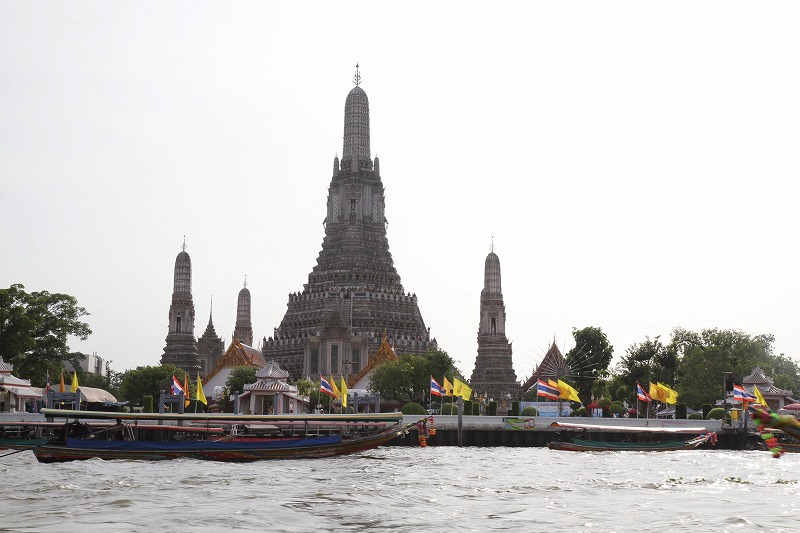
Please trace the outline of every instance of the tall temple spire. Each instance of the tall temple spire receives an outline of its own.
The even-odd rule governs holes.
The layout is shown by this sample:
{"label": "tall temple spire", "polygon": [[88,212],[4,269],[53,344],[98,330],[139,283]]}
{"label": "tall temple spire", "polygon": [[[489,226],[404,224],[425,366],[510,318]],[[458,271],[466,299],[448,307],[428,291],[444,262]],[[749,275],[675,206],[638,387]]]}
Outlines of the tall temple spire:
{"label": "tall temple spire", "polygon": [[370,159],[370,126],[369,103],[357,64],[354,84],[346,98],[344,114],[343,154],[341,162],[335,157],[328,192],[322,249],[301,293],[290,293],[286,313],[279,327],[274,329],[274,338],[264,339],[262,351],[266,360],[274,360],[295,378],[322,373],[356,375],[365,368],[380,346],[381,332],[386,328],[389,341],[405,354],[422,355],[437,347],[436,340],[430,338],[418,306],[416,295],[406,293],[392,259],[386,232],[385,195],[377,157]]}
{"label": "tall temple spire", "polygon": [[217,334],[213,324],[213,295],[211,298],[211,307],[208,324],[204,333],[197,341],[197,350],[201,373],[206,375],[215,369],[224,351],[224,344]]}
{"label": "tall temple spire", "polygon": [[367,93],[360,87],[361,77],[357,67],[354,79],[356,86],[352,88],[346,99],[343,141],[343,151],[342,162],[354,160],[363,161],[371,170],[370,141],[369,104]]}
{"label": "tall temple spire", "polygon": [[249,289],[247,289],[247,282],[245,277],[244,285],[238,294],[236,323],[233,335],[233,338],[248,346],[253,346],[253,332],[251,318],[251,295]]}
{"label": "tall temple spire", "polygon": [[181,368],[191,375],[195,375],[200,367],[197,355],[197,348],[194,333],[195,312],[191,290],[191,258],[186,251],[185,236],[181,252],[176,256],[174,271],[174,279],[172,300],[169,312],[169,325],[165,348],[161,360],[161,364],[173,364]]}
{"label": "tall temple spire", "polygon": [[487,256],[485,262],[484,287],[481,293],[480,304],[480,319],[478,333],[478,352],[470,384],[479,395],[484,394],[508,405],[509,398],[516,399],[520,393],[520,385],[513,370],[512,355],[512,347],[505,334],[506,315],[501,286],[501,273],[499,257],[494,253],[494,245],[492,240],[492,250]]}

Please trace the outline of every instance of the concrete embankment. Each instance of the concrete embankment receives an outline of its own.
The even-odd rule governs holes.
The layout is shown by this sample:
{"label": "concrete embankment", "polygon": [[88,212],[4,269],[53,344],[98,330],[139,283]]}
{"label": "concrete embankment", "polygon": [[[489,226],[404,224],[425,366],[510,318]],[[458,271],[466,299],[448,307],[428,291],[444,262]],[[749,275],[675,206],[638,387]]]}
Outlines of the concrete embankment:
{"label": "concrete embankment", "polygon": [[[723,428],[720,420],[698,420],[598,418],[564,417],[559,418],[539,417],[468,416],[462,419],[462,446],[476,446],[541,447],[554,440],[558,440],[566,431],[560,428],[554,428],[550,425],[556,421],[565,423],[599,425],[619,428],[614,430],[589,430],[592,439],[613,442],[620,442],[642,437],[665,440],[688,440],[693,435],[670,433],[670,429],[680,428],[697,430],[697,434],[715,432],[719,435],[715,449],[746,449],[759,441],[756,436],[748,436],[740,430],[733,428]],[[426,441],[429,446],[458,446],[458,416],[434,415],[434,424],[437,434]],[[395,440],[394,445],[419,446],[417,431],[412,431],[403,438]],[[418,416],[405,416],[405,422],[416,420]],[[651,433],[652,429],[663,429],[663,432]]]}

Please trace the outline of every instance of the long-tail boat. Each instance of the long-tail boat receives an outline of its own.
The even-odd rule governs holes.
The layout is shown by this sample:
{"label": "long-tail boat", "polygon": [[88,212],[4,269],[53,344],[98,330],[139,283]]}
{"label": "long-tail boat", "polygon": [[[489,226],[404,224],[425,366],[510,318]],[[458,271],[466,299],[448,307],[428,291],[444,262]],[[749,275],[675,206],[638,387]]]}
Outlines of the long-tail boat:
{"label": "long-tail boat", "polygon": [[[251,415],[191,413],[184,414],[128,413],[42,409],[44,416],[65,418],[62,431],[50,443],[30,448],[42,463],[92,459],[160,460],[182,458],[239,462],[269,459],[318,458],[352,453],[370,449],[389,443],[423,421],[404,424],[402,413],[349,414]],[[85,420],[116,420],[113,426],[90,426]]]}
{"label": "long-tail boat", "polygon": [[624,432],[639,437],[646,434],[653,436],[657,434],[691,434],[696,436],[688,440],[684,439],[664,440],[659,439],[646,441],[602,441],[570,435],[564,440],[553,441],[547,444],[550,449],[568,451],[669,451],[690,450],[696,448],[705,443],[716,444],[716,434],[712,432],[706,433],[703,428],[696,429],[690,428],[662,428],[589,424],[553,422],[550,427],[574,431],[581,431],[580,436],[588,436],[592,432]]}

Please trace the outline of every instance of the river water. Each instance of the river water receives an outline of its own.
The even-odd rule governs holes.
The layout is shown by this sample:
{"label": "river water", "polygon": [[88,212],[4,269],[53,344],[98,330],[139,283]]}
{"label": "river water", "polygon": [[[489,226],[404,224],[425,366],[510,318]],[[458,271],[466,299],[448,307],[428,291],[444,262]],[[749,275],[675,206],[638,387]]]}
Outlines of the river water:
{"label": "river water", "polygon": [[181,460],[154,462],[96,460],[56,464],[39,464],[30,451],[0,458],[0,531],[39,532],[192,531],[450,531],[660,531],[798,531],[800,527],[800,454],[787,454],[776,461],[766,452],[718,451],[575,453],[536,448],[387,447],[354,455],[314,460],[285,460],[234,464]]}

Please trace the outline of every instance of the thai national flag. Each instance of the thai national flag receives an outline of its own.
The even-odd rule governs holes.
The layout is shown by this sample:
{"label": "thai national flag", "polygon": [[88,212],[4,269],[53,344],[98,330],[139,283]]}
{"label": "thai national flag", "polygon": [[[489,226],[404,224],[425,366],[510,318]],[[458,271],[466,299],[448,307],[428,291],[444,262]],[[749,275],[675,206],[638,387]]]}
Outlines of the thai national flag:
{"label": "thai national flag", "polygon": [[560,395],[560,391],[548,383],[539,379],[537,382],[537,396],[542,396],[551,399],[555,400],[559,399]]}
{"label": "thai national flag", "polygon": [[444,388],[431,376],[430,391],[431,395],[444,396],[445,392]]}
{"label": "thai national flag", "polygon": [[183,386],[181,384],[173,374],[172,379],[171,393],[174,395],[177,395],[183,392],[185,393]]}
{"label": "thai national flag", "polygon": [[650,402],[652,401],[652,397],[644,390],[638,382],[637,383],[637,396],[638,400],[646,402]]}
{"label": "thai national flag", "polygon": [[322,374],[320,377],[320,392],[328,395],[335,398],[336,396],[332,389],[331,385]]}
{"label": "thai national flag", "polygon": [[740,401],[745,402],[755,401],[756,399],[755,395],[751,394],[746,391],[742,385],[738,385],[734,384],[733,386],[734,398],[735,401]]}

